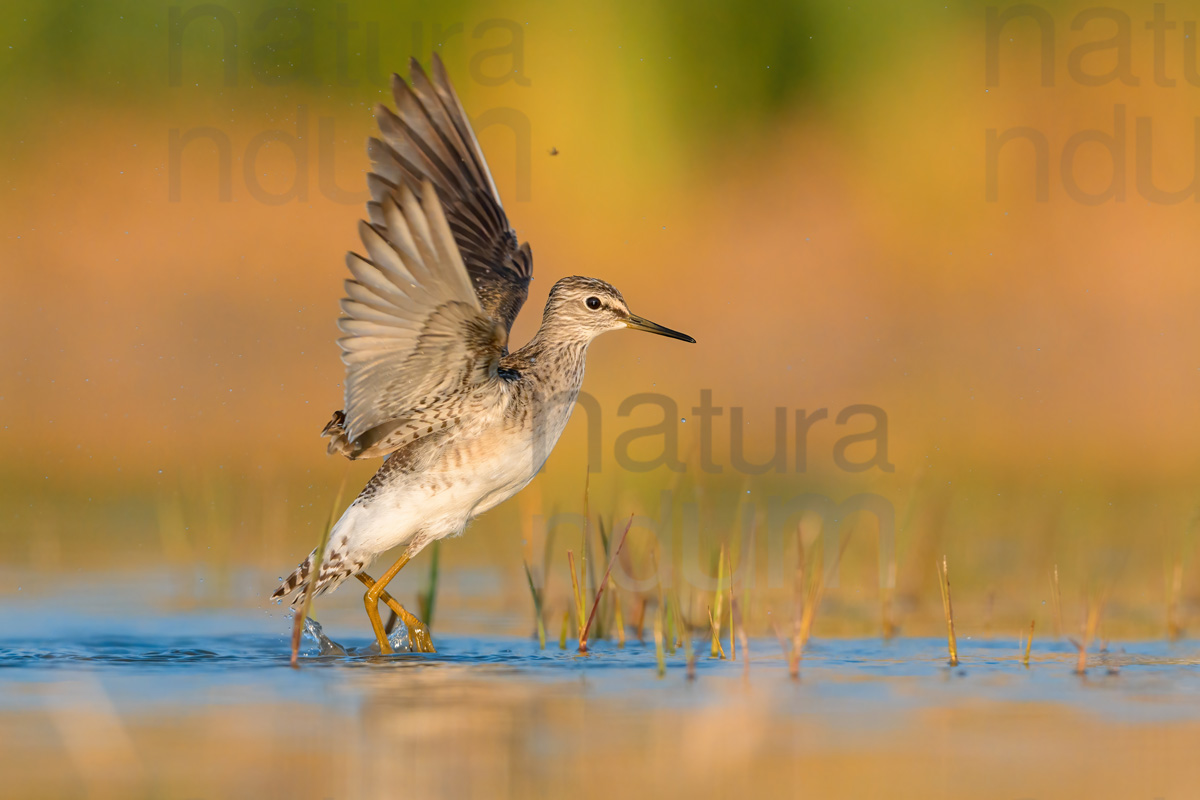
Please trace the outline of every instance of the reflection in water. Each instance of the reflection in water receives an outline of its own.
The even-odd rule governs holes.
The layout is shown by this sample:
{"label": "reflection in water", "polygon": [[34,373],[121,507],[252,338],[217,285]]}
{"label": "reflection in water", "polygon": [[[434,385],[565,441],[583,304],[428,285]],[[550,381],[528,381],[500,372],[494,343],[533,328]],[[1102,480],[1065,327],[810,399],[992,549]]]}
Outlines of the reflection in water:
{"label": "reflection in water", "polygon": [[603,642],[586,658],[514,638],[441,637],[438,655],[379,656],[315,641],[300,670],[289,669],[283,633],[186,636],[180,618],[60,642],[9,636],[0,652],[0,763],[8,796],[43,797],[510,797],[812,796],[817,797],[1185,797],[1200,781],[1193,748],[1200,734],[1196,645],[1142,643],[1095,656],[1098,667],[1085,682],[1071,675],[1072,647],[1039,641],[1029,671],[1011,643],[964,641],[962,670],[947,670],[940,640],[818,640],[806,658],[800,683],[789,681],[785,662],[766,641],[750,642],[755,657],[746,678],[739,663],[701,660],[696,681],[687,681],[678,656],[669,661],[666,679],[656,679],[654,648],[632,644],[621,651]]}

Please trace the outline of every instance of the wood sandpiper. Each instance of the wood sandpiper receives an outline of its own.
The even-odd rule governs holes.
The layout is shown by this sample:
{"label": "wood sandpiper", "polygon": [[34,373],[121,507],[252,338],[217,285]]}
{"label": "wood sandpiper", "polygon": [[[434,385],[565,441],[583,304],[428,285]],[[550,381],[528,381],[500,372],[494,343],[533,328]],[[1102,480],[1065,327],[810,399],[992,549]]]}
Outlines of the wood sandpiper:
{"label": "wood sandpiper", "polygon": [[[412,650],[433,652],[428,629],[385,591],[389,582],[427,543],[462,533],[469,521],[519,492],[539,472],[569,418],[583,380],[587,347],[598,334],[625,327],[691,342],[695,339],[632,314],[620,292],[604,281],[582,277],[565,277],[552,287],[537,334],[522,348],[508,353],[509,330],[527,296],[532,273],[531,250],[511,229],[482,151],[439,57],[433,56],[431,80],[414,58],[411,64],[411,86],[396,74],[391,78],[397,112],[380,104],[375,111],[383,138],[370,138],[369,221],[360,222],[359,232],[366,255],[348,254],[339,343],[347,370],[343,410],[335,412],[322,434],[330,439],[329,451],[352,459],[384,457],[383,465],[333,526],[314,581],[315,550],[272,594],[297,607],[354,576],[367,586],[364,602],[381,653],[392,653],[378,609],[381,600],[405,622]],[[363,572],[378,555],[402,547],[400,558],[376,581]]]}

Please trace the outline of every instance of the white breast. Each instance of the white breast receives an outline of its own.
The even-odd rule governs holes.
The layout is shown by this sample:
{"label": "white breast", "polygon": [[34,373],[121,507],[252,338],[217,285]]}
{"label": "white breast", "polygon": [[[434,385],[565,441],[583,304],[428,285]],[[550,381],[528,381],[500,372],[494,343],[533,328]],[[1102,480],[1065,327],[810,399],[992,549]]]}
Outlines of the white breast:
{"label": "white breast", "polygon": [[558,394],[559,402],[540,406],[540,411],[515,422],[506,412],[514,397],[510,395],[488,410],[474,415],[470,432],[460,429],[433,462],[420,471],[398,477],[366,504],[348,509],[335,530],[335,536],[350,534],[352,550],[373,555],[404,545],[423,546],[426,542],[461,533],[471,519],[497,506],[525,487],[539,472],[562,433],[572,411],[578,388]]}

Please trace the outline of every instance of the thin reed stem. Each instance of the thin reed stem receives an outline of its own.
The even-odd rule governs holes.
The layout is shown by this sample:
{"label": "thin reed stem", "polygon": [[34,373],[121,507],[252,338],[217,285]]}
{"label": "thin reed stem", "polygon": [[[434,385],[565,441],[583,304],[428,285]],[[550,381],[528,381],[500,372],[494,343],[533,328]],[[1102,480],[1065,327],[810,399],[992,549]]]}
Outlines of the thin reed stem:
{"label": "thin reed stem", "polygon": [[586,623],[582,628],[579,637],[579,652],[586,652],[588,633],[596,616],[605,587],[610,581],[611,569],[620,553],[632,524],[634,515],[632,513],[616,548],[607,566],[598,588]]}
{"label": "thin reed stem", "polygon": [[1031,620],[1030,628],[1023,657],[1023,666],[1027,669],[1029,668],[1032,642],[1035,625],[1035,620]]}
{"label": "thin reed stem", "polygon": [[947,632],[950,666],[955,667],[959,665],[956,637],[954,627],[952,601],[950,582],[948,576],[948,562],[945,554],[941,562],[938,566],[939,576],[939,585],[941,592],[945,617],[947,625]]}
{"label": "thin reed stem", "polygon": [[653,630],[655,645],[658,677],[661,678],[665,676],[666,670],[665,657],[663,643],[663,620],[664,610],[661,604],[656,609],[654,620],[654,632]]}
{"label": "thin reed stem", "polygon": [[523,562],[524,569],[534,605],[536,628],[540,650],[545,650],[545,630],[542,601],[542,594],[536,587],[528,562]]}
{"label": "thin reed stem", "polygon": [[576,613],[577,632],[581,635],[585,623],[584,616],[585,611],[584,604],[583,589],[581,585],[582,575],[577,573],[576,570],[573,551],[567,550],[567,558],[571,577],[573,596],[575,603],[574,609]]}
{"label": "thin reed stem", "polygon": [[343,478],[336,495],[313,558],[313,562],[309,575],[309,582],[304,591],[304,602],[295,614],[292,635],[290,664],[292,668],[299,668],[298,653],[304,627],[305,619],[309,617],[316,587],[319,581],[322,562],[332,529],[337,520],[337,516],[345,486],[345,478]]}

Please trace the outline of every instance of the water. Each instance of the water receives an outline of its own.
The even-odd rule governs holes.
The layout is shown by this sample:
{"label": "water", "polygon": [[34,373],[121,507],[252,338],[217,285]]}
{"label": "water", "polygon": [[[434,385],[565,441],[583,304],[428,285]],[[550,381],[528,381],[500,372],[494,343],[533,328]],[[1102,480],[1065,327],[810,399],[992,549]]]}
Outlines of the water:
{"label": "water", "polygon": [[[543,684],[576,683],[582,695],[616,697],[644,708],[709,702],[693,684],[739,682],[765,689],[776,686],[807,713],[820,713],[824,701],[834,701],[843,715],[862,705],[871,715],[941,705],[961,697],[1002,702],[1055,702],[1120,719],[1170,719],[1200,714],[1200,642],[1142,642],[1115,644],[1089,654],[1089,671],[1082,679],[1073,673],[1077,652],[1069,642],[1036,641],[1029,669],[1021,664],[1018,643],[998,640],[960,641],[960,667],[948,667],[943,639],[816,639],[805,651],[799,683],[792,686],[780,644],[772,639],[751,639],[749,665],[741,652],[737,661],[709,659],[707,637],[696,637],[696,682],[687,680],[683,647],[666,656],[667,675],[659,679],[654,644],[631,640],[622,648],[605,641],[594,642],[586,655],[550,642],[543,651],[531,637],[438,635],[435,654],[408,653],[406,633],[400,624],[390,637],[397,654],[381,657],[373,639],[350,637],[342,644],[327,637],[317,623],[309,619],[301,650],[301,670],[289,669],[290,626],[284,614],[266,618],[230,612],[93,620],[83,627],[78,617],[55,624],[49,616],[0,627],[0,710],[27,703],[29,695],[17,688],[27,683],[54,683],[83,673],[105,685],[136,682],[138,697],[178,695],[180,703],[206,701],[183,690],[199,684],[227,681],[307,701],[345,702],[346,696],[324,693],[305,696],[307,690],[334,683],[352,692],[355,672],[365,667],[376,671],[457,669],[479,678]],[[69,638],[38,634],[38,629],[72,629]]]}
{"label": "water", "polygon": [[[434,635],[438,653],[379,656],[371,639],[352,633],[366,624],[329,623],[337,642],[311,627],[298,669],[289,668],[290,620],[280,612],[228,610],[113,615],[24,602],[0,621],[0,766],[17,796],[340,797],[376,796],[397,784],[414,788],[414,796],[669,796],[682,791],[767,792],[803,777],[825,797],[862,796],[891,787],[883,796],[953,797],[972,779],[970,796],[1015,798],[1060,796],[1173,797],[1200,783],[1191,747],[1200,737],[1200,643],[1129,642],[1090,654],[1087,676],[1074,676],[1075,650],[1069,643],[1036,640],[1031,667],[1023,667],[1016,641],[962,639],[962,667],[948,668],[942,639],[819,639],[805,653],[799,682],[791,680],[778,641],[754,638],[736,662],[699,658],[689,681],[682,650],[666,657],[667,673],[659,678],[654,644],[596,642],[587,656],[513,635]],[[1093,765],[1087,779],[1079,778],[1079,758]],[[697,653],[707,654],[707,639],[696,638]],[[979,784],[980,774],[1004,776]]]}

